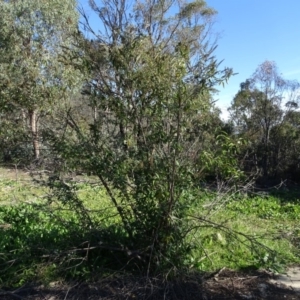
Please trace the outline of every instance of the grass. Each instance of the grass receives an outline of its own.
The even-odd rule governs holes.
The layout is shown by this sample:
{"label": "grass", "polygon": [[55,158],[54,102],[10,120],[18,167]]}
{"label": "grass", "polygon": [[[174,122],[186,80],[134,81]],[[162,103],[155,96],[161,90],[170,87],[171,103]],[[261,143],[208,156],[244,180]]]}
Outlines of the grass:
{"label": "grass", "polygon": [[[202,267],[205,269],[213,268],[212,269],[224,267],[237,268],[250,266],[257,267],[263,266],[280,271],[284,265],[299,262],[299,224],[299,204],[281,204],[276,197],[263,198],[259,197],[253,198],[233,199],[225,208],[216,212],[209,220],[222,225],[209,230],[199,231],[197,238],[202,241],[203,247],[208,254],[213,253],[210,257],[210,260],[204,260]],[[261,243],[264,247],[258,248],[254,247],[256,243]],[[292,212],[287,211],[287,206],[293,206]],[[233,230],[237,234],[233,235],[226,228]]]}
{"label": "grass", "polygon": [[48,190],[33,182],[30,176],[28,171],[28,173],[15,169],[0,168],[0,205],[15,204],[26,202],[35,203],[41,200],[47,193]]}
{"label": "grass", "polygon": [[[101,244],[108,240],[112,241],[123,234],[118,226],[120,220],[104,189],[97,184],[85,181],[75,184],[72,189],[78,197],[78,205],[71,206],[66,203],[56,202],[53,196],[51,205],[47,200],[48,189],[34,184],[26,174],[22,174],[17,177],[11,174],[5,175],[6,170],[0,169],[0,188],[0,260],[0,286],[20,286],[32,280],[38,280],[44,283],[69,278],[90,278],[96,273],[106,274],[110,268],[122,268],[122,253],[103,248]],[[205,191],[198,194],[197,201],[190,202],[189,211],[189,226],[193,227],[185,237],[192,247],[191,253],[186,256],[185,265],[192,270],[210,271],[225,267],[237,269],[250,267],[255,268],[263,267],[279,271],[286,265],[300,263],[300,199],[291,192],[247,197],[243,195],[236,195],[227,200],[228,194],[221,197],[222,201],[212,207],[208,205],[217,198],[216,194]]]}

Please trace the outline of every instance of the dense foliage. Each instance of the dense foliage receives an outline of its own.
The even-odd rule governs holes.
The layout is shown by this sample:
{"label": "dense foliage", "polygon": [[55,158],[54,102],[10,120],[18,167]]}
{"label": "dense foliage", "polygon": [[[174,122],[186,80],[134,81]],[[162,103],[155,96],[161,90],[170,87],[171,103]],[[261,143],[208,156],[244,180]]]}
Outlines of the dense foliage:
{"label": "dense foliage", "polygon": [[[298,83],[284,80],[279,74],[275,63],[267,61],[260,65],[252,77],[244,82],[233,100],[228,122],[222,121],[213,99],[219,85],[225,84],[233,71],[228,68],[220,69],[220,63],[214,55],[215,45],[210,31],[216,12],[203,1],[155,0],[136,1],[116,0],[89,1],[91,9],[98,14],[99,28],[93,29],[85,12],[81,11],[84,26],[80,27],[74,1],[0,1],[0,14],[4,16],[0,21],[0,125],[1,161],[29,167],[33,171],[47,171],[48,177],[35,178],[47,191],[46,201],[13,207],[0,206],[0,222],[5,223],[1,245],[6,249],[2,261],[3,265],[19,256],[12,270],[26,268],[28,262],[45,265],[56,270],[69,269],[82,275],[97,270],[125,269],[146,274],[174,274],[180,269],[206,269],[210,260],[207,250],[213,244],[226,262],[233,261],[236,254],[245,251],[254,266],[282,264],[276,252],[264,244],[261,237],[254,237],[227,225],[227,219],[219,211],[223,209],[235,219],[242,209],[258,212],[260,218],[274,218],[288,210],[291,218],[297,219],[298,204],[286,205],[271,198],[269,206],[259,199],[247,202],[244,198],[254,180],[268,184],[273,180],[290,178],[294,180],[299,171],[298,147],[299,141]],[[92,181],[82,190],[79,185],[77,176],[88,176]],[[237,249],[232,256],[221,247]],[[93,186],[94,194],[81,195]],[[294,247],[289,254],[290,260],[294,260]],[[211,189],[203,189],[208,183],[212,183]],[[248,183],[242,189],[241,182]]]}
{"label": "dense foliage", "polygon": [[44,1],[0,1],[0,13],[1,17],[0,26],[0,110],[1,124],[0,141],[4,147],[0,150],[4,160],[13,160],[39,158],[43,147],[39,124],[44,128],[43,121],[48,122],[47,126],[51,126],[47,117],[64,106],[72,93],[80,88],[80,77],[71,65],[63,64],[61,56],[74,41],[74,33],[77,29],[78,17],[76,10],[76,2],[72,0],[68,1],[55,1],[50,2]]}
{"label": "dense foliage", "polygon": [[279,180],[289,179],[298,182],[299,174],[299,127],[300,115],[298,110],[299,104],[299,83],[295,81],[288,81],[281,77],[274,62],[266,61],[259,66],[251,78],[242,83],[240,91],[237,93],[230,108],[231,116],[231,121],[233,125],[234,135],[241,137],[247,140],[248,144],[243,151],[243,162],[242,167],[249,173],[258,173],[265,183],[269,180],[274,183]]}

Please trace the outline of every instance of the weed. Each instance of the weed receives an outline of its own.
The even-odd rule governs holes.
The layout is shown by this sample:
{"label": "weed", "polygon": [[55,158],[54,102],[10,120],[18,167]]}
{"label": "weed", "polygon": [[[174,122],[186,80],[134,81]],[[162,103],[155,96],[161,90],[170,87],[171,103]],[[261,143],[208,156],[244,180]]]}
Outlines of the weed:
{"label": "weed", "polygon": [[[74,183],[74,191],[82,208],[89,214],[90,221],[86,223],[76,210],[67,203],[62,204],[53,198],[51,203],[37,197],[35,203],[26,203],[19,201],[12,205],[0,205],[0,286],[19,286],[29,281],[36,280],[46,283],[55,280],[69,278],[89,278],[96,273],[106,274],[114,270],[122,270],[128,261],[141,259],[139,249],[129,249],[124,245],[130,245],[130,241],[121,225],[121,221],[103,188],[97,185],[86,182]],[[300,204],[295,201],[284,200],[273,195],[249,197],[236,196],[221,206],[211,207],[217,194],[206,191],[186,191],[180,203],[186,207],[189,217],[186,224],[179,225],[184,226],[186,248],[179,249],[183,259],[183,267],[194,270],[211,271],[225,266],[234,269],[252,267],[256,268],[263,267],[278,271],[286,264],[299,262],[300,234],[299,216]],[[16,198],[24,199],[22,195],[27,195],[30,199],[30,193],[45,192],[44,188],[10,180],[0,180],[3,197],[5,189],[13,188]]]}

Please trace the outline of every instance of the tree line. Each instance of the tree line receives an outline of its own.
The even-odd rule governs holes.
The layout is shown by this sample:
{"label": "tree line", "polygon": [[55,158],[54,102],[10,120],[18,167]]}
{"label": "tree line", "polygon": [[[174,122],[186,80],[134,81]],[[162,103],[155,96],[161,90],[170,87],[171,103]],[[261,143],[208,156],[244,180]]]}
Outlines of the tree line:
{"label": "tree line", "polygon": [[284,79],[279,72],[275,62],[270,61],[266,61],[259,65],[253,75],[240,85],[240,89],[235,96],[229,109],[230,117],[229,121],[233,135],[241,137],[247,141],[241,152],[241,165],[244,171],[250,173],[258,173],[261,182],[273,181],[274,182],[287,179],[298,183],[300,167],[299,162],[299,135],[300,131],[299,90],[300,86],[298,82]]}
{"label": "tree line", "polygon": [[129,252],[132,266],[149,271],[159,268],[167,269],[182,265],[187,253],[193,250],[185,236],[192,226],[188,213],[190,204],[199,197],[199,186],[204,181],[227,181],[234,185],[250,176],[262,180],[295,179],[299,171],[298,148],[299,140],[298,83],[284,80],[279,74],[275,63],[267,61],[260,65],[251,78],[242,83],[230,106],[230,118],[226,123],[220,119],[220,111],[213,102],[218,88],[233,75],[232,68],[222,68],[214,53],[216,46],[211,31],[216,12],[203,1],[155,0],[139,1],[115,0],[89,1],[91,9],[98,15],[99,28],[93,28],[83,10],[78,11],[74,0],[35,1],[31,0],[0,1],[0,140],[1,162],[52,170],[48,185],[63,204],[75,209],[84,225],[91,230],[89,212],[83,206],[71,184],[66,184],[62,174],[71,172],[91,174],[99,179],[99,183],[109,197],[117,213],[116,222],[101,235],[101,243],[105,240],[110,247],[122,246],[122,253]]}
{"label": "tree line", "polygon": [[[0,44],[0,144],[0,158],[3,163],[48,165],[54,165],[63,158],[75,164],[73,168],[88,172],[86,163],[80,166],[81,151],[77,160],[76,153],[66,153],[78,143],[101,156],[107,165],[106,170],[118,169],[121,165],[129,163],[133,169],[141,162],[151,168],[156,165],[162,167],[167,161],[166,174],[177,164],[179,155],[195,181],[237,178],[255,175],[260,181],[297,180],[299,172],[299,113],[298,109],[299,93],[299,82],[286,80],[280,75],[275,62],[266,61],[259,65],[253,75],[242,83],[229,108],[230,115],[228,121],[222,121],[214,99],[219,85],[225,83],[232,74],[231,68],[220,69],[220,63],[214,55],[216,43],[212,42],[211,28],[216,12],[203,1],[142,1],[129,4],[125,1],[102,1],[97,5],[95,1],[90,1],[91,9],[98,14],[100,29],[92,28],[84,11],[77,8],[75,0],[46,2],[45,1],[0,1]],[[175,152],[177,157],[169,160]]]}

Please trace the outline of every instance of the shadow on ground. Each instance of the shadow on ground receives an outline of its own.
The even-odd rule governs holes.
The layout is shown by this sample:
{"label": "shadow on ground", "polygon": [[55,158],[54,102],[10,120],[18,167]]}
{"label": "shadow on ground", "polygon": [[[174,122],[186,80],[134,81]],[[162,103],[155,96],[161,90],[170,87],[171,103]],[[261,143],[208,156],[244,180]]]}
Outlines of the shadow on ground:
{"label": "shadow on ground", "polygon": [[159,278],[122,277],[120,276],[103,280],[99,280],[92,283],[87,283],[79,282],[66,285],[57,282],[49,284],[49,287],[39,286],[29,286],[13,291],[0,291],[0,299],[7,300],[19,299],[38,300],[64,300],[62,299],[75,300],[85,299],[94,300],[99,299],[103,300],[148,299],[155,300],[165,299],[184,300],[197,299],[201,300],[220,299],[253,299],[277,300],[282,299],[293,300],[300,299],[300,295],[287,287],[275,285],[269,282],[274,276],[266,271],[242,272],[231,271],[227,269],[223,269],[217,273],[202,276],[198,275],[192,275],[166,281],[164,281]]}

